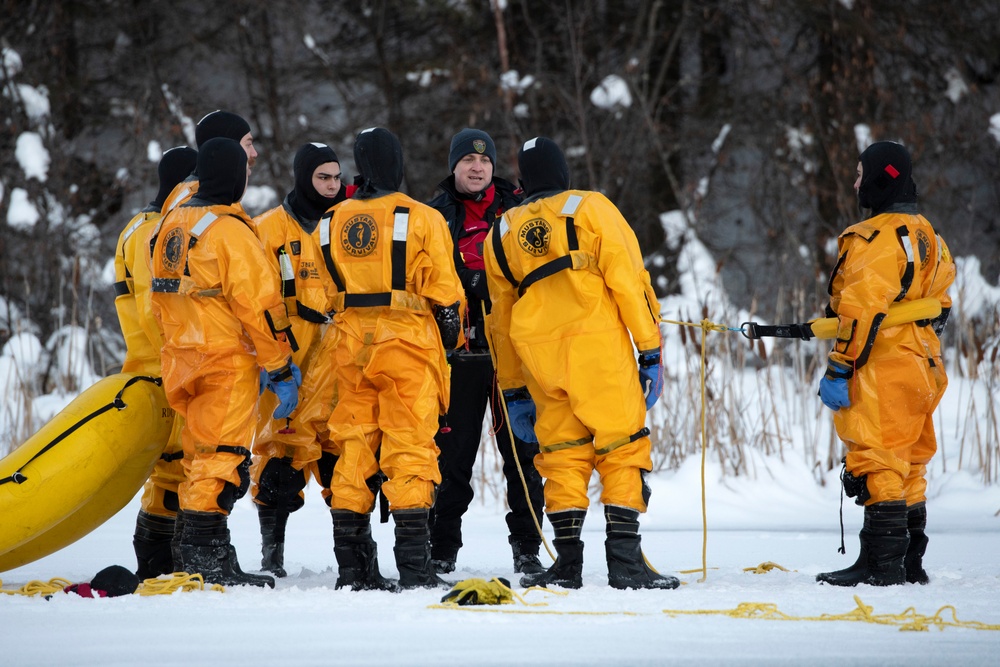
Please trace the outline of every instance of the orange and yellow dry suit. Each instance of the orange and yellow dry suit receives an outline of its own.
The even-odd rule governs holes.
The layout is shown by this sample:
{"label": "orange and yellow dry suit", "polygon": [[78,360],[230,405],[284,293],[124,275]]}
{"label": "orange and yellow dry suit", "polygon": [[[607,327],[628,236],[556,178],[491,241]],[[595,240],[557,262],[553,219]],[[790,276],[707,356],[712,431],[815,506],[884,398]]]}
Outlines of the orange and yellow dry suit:
{"label": "orange and yellow dry suit", "polygon": [[[332,446],[327,437],[326,421],[329,416],[329,395],[323,400],[306,402],[305,396],[318,379],[327,379],[331,373],[328,359],[317,354],[327,321],[328,299],[332,288],[320,249],[318,228],[311,234],[306,232],[284,203],[260,215],[254,221],[266,255],[281,277],[282,294],[298,349],[293,355],[292,360],[302,371],[304,383],[299,392],[300,400],[298,408],[289,420],[275,420],[269,417],[278,405],[277,395],[266,391],[260,398],[260,415],[253,450],[253,462],[251,466],[251,494],[256,500],[260,492],[260,479],[272,459],[289,458],[295,471],[304,471],[300,482],[304,485],[312,475],[323,487],[324,497],[328,498],[332,459],[328,457],[330,470],[320,473],[320,462],[324,449],[332,457]],[[301,490],[296,499],[270,498],[264,504],[278,504],[289,502],[298,507],[304,500]],[[313,414],[318,408],[320,415],[314,418]],[[313,380],[305,385],[305,378]],[[322,367],[312,368],[318,362]]]}
{"label": "orange and yellow dry suit", "polygon": [[272,372],[288,363],[292,351],[285,334],[290,329],[277,275],[263,251],[249,220],[238,206],[216,205],[208,206],[180,206],[165,216],[153,234],[156,241],[151,253],[152,305],[165,337],[162,357],[164,386],[171,406],[186,418],[182,434],[185,480],[179,487],[179,509],[227,514],[249,486],[249,449],[256,425],[259,368]]}
{"label": "orange and yellow dry suit", "polygon": [[324,337],[322,354],[330,354],[334,377],[329,433],[340,456],[334,471],[331,508],[365,514],[373,510],[375,496],[368,483],[381,470],[388,479],[381,487],[393,510],[431,507],[436,486],[441,480],[437,462],[438,450],[434,441],[439,415],[446,411],[450,387],[449,370],[433,309],[459,303],[459,312],[464,312],[465,296],[453,263],[453,241],[441,213],[398,192],[373,198],[349,199],[337,205],[320,220],[319,231],[327,267],[337,289],[331,305],[336,314]]}
{"label": "orange and yellow dry suit", "polygon": [[645,511],[649,493],[641,476],[652,467],[643,391],[640,386],[633,344],[642,352],[660,349],[660,310],[635,235],[617,208],[601,193],[571,190],[527,202],[508,211],[493,229],[486,243],[485,263],[493,305],[489,326],[497,361],[498,382],[504,391],[526,385],[537,407],[535,430],[540,452],[534,461],[545,481],[545,501],[547,513],[589,507],[587,490],[593,469],[599,472],[603,487],[601,502]]}
{"label": "orange and yellow dry suit", "polygon": [[891,305],[929,297],[940,300],[945,318],[952,302],[946,291],[955,278],[955,266],[947,246],[923,215],[889,211],[847,228],[838,238],[839,258],[829,284],[830,307],[838,319],[838,334],[830,359],[854,370],[848,383],[851,405],[834,413],[835,430],[847,446],[846,469],[857,478],[867,475],[868,504],[905,499],[909,506],[925,500],[926,466],[937,449],[932,416],[948,384],[939,339],[932,322],[920,321],[879,329]]}
{"label": "orange and yellow dry suit", "polygon": [[[150,296],[150,271],[148,261],[148,237],[150,231],[161,218],[159,209],[147,208],[132,218],[119,236],[115,258],[115,305],[126,346],[126,355],[121,372],[139,373],[155,377],[161,377],[160,351],[164,340],[152,311]],[[184,420],[175,414],[172,430],[165,449],[144,486],[141,502],[143,512],[172,518],[177,512],[177,490],[184,477],[180,460],[183,455],[180,435]]]}

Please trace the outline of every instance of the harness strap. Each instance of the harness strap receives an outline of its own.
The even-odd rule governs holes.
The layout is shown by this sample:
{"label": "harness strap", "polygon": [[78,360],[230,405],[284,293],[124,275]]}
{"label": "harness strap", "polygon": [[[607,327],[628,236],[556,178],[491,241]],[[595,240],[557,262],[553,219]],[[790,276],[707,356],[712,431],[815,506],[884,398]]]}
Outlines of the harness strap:
{"label": "harness strap", "polygon": [[911,240],[909,236],[907,227],[904,225],[897,228],[896,232],[907,258],[906,268],[903,275],[900,280],[901,284],[901,291],[894,300],[896,302],[902,301],[905,297],[912,283],[914,276],[914,253]]}

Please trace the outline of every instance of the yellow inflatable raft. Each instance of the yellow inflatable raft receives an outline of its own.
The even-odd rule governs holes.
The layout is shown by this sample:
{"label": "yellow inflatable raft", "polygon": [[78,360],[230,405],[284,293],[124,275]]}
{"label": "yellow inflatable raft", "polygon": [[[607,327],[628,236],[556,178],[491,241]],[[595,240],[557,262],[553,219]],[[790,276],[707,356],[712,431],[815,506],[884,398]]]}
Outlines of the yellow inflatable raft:
{"label": "yellow inflatable raft", "polygon": [[32,437],[0,461],[0,572],[34,561],[73,543],[99,526],[125,506],[141,488],[166,445],[173,421],[173,412],[168,405],[159,379],[130,373],[122,373],[105,378],[82,393]]}

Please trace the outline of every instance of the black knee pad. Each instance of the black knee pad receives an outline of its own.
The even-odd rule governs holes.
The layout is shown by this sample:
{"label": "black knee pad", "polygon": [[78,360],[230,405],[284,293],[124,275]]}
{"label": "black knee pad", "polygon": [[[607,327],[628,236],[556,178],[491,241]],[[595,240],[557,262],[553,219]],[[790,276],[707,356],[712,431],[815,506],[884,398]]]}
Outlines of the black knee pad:
{"label": "black knee pad", "polygon": [[220,446],[216,450],[220,452],[237,454],[243,456],[242,461],[237,465],[236,469],[240,482],[238,486],[227,481],[217,500],[219,507],[228,513],[232,511],[236,501],[243,497],[249,489],[250,481],[249,469],[250,465],[250,451],[244,447]]}
{"label": "black knee pad", "polygon": [[855,503],[860,506],[864,506],[867,500],[871,498],[869,490],[867,486],[867,475],[855,476],[846,469],[846,461],[841,477],[845,495],[855,499]]}
{"label": "black knee pad", "polygon": [[292,512],[296,511],[303,506],[304,500],[300,494],[305,486],[306,480],[304,470],[296,470],[292,465],[292,459],[289,457],[269,459],[259,477],[257,495],[255,499],[260,504]]}

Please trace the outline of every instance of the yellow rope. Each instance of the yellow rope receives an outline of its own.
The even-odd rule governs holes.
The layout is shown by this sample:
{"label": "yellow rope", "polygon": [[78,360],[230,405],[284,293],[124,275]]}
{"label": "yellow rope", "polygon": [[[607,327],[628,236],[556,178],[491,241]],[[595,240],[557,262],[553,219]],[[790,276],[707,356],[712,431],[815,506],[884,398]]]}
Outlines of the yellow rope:
{"label": "yellow rope", "polygon": [[[169,595],[178,590],[185,592],[205,590],[205,583],[203,577],[200,573],[189,574],[185,572],[174,572],[167,578],[149,578],[143,581],[136,592],[141,596],[164,595]],[[221,584],[211,584],[208,590],[224,593],[225,589]]]}
{"label": "yellow rope", "polygon": [[784,572],[789,572],[788,569],[774,562],[766,561],[768,562],[763,562],[756,566],[743,568],[743,572],[751,572],[755,574],[763,574],[776,569],[780,570]]}
{"label": "yellow rope", "polygon": [[18,595],[31,596],[40,595],[45,596],[60,592],[73,583],[67,580],[59,578],[54,578],[46,582],[35,580],[30,581],[17,590],[3,589],[3,583],[0,579],[0,593],[4,593],[10,595]]}
{"label": "yellow rope", "polygon": [[[971,629],[1000,631],[1000,625],[985,624],[977,621],[962,621],[957,618],[957,612],[953,606],[947,605],[940,608],[935,615],[930,617],[919,614],[911,607],[898,614],[874,614],[871,606],[865,605],[858,596],[854,596],[857,608],[842,614],[824,614],[817,616],[793,616],[780,611],[776,605],[771,603],[741,603],[735,609],[721,610],[674,610],[666,609],[662,612],[670,616],[691,615],[721,615],[733,618],[802,621],[857,621],[898,627],[902,631],[928,631],[932,625],[942,631],[947,627],[962,627]],[[951,612],[951,620],[943,618],[941,613],[947,610]]]}

